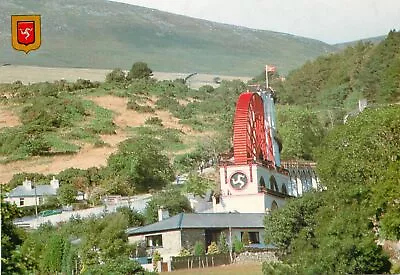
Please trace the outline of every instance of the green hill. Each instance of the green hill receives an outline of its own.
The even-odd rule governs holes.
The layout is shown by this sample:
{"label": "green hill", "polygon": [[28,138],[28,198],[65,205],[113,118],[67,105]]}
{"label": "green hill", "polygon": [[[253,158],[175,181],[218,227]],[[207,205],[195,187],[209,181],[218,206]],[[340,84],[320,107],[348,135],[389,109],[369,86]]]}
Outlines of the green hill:
{"label": "green hill", "polygon": [[[253,29],[223,24],[182,16],[147,8],[101,0],[65,0],[40,1],[36,0],[6,0],[0,2],[0,65],[5,63],[44,66],[99,68],[112,68],[116,67],[129,68],[135,61],[144,60],[156,71],[198,72],[221,73],[239,75],[254,75],[267,63],[278,65],[281,72],[285,73],[302,65],[305,61],[335,50],[334,47],[319,41],[287,34]],[[26,55],[11,48],[10,35],[10,14],[42,14],[42,45],[39,50]]]}
{"label": "green hill", "polygon": [[279,92],[279,96],[281,103],[285,103],[325,108],[336,108],[343,109],[348,111],[354,109],[357,105],[357,101],[362,98],[367,98],[369,102],[380,104],[398,102],[400,99],[400,32],[391,31],[385,40],[375,45],[371,43],[363,43],[361,42],[338,53],[318,57],[314,62],[308,62],[298,69],[289,74],[286,81],[282,82],[276,82],[276,87]]}
{"label": "green hill", "polygon": [[343,49],[349,46],[354,46],[360,42],[361,42],[365,43],[370,42],[374,44],[377,44],[384,40],[387,36],[385,35],[381,35],[383,36],[379,36],[362,39],[358,40],[341,43],[334,44],[333,46],[337,47],[339,49]]}

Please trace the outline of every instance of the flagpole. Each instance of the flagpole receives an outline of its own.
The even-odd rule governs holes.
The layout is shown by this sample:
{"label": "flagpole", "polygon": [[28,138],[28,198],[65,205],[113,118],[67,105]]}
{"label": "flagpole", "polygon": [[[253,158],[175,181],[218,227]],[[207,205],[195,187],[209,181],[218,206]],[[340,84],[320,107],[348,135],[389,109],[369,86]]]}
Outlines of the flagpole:
{"label": "flagpole", "polygon": [[269,87],[268,71],[268,65],[265,66],[266,81],[266,89],[270,88]]}

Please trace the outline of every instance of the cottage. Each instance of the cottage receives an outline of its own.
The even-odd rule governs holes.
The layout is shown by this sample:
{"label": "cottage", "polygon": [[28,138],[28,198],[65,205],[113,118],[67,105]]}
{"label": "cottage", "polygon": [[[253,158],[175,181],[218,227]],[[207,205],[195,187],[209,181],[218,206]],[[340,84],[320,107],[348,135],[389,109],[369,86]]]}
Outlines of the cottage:
{"label": "cottage", "polygon": [[202,242],[206,248],[213,242],[217,242],[222,231],[227,237],[227,242],[230,243],[236,238],[241,241],[244,232],[248,232],[251,246],[265,246],[264,241],[264,227],[263,223],[264,213],[181,213],[172,217],[165,218],[165,213],[159,213],[160,221],[140,228],[131,228],[127,230],[128,238],[130,243],[145,242],[147,250],[149,254],[156,250],[160,253],[165,260],[172,256],[177,256],[183,248],[192,248],[197,241]]}
{"label": "cottage", "polygon": [[[60,186],[59,180],[53,177],[49,184],[32,184],[32,180],[25,179],[22,184],[13,189],[8,195],[5,200],[11,203],[15,204],[19,207],[23,207],[39,205],[43,204],[48,197],[55,196],[57,195],[57,191]],[[76,198],[78,201],[84,199],[85,197],[84,193],[78,191]]]}
{"label": "cottage", "polygon": [[22,185],[18,186],[11,191],[5,200],[15,204],[19,207],[40,205],[43,204],[46,197],[52,196],[56,196],[59,185],[59,180],[53,178],[48,185],[33,185],[31,180],[25,179]]}

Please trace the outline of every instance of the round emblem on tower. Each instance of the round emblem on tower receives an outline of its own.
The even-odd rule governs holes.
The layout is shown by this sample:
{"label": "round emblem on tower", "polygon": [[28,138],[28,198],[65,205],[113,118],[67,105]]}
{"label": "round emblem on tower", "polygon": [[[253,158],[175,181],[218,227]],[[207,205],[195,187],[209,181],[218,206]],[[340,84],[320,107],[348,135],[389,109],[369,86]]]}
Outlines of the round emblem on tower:
{"label": "round emblem on tower", "polygon": [[244,173],[240,172],[235,172],[230,178],[230,183],[233,188],[238,190],[243,189],[245,185],[246,185],[248,181],[247,177]]}

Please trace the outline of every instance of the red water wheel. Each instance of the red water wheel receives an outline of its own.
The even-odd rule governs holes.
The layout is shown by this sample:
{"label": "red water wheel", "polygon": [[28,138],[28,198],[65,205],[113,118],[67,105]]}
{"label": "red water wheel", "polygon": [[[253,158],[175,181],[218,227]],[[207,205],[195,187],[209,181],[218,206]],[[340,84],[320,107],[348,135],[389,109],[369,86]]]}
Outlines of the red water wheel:
{"label": "red water wheel", "polygon": [[250,92],[245,92],[240,95],[237,102],[234,120],[234,135],[233,139],[234,147],[234,158],[235,164],[247,164],[256,160],[266,159],[267,155],[267,151],[264,119],[264,112],[262,99],[258,94]]}

